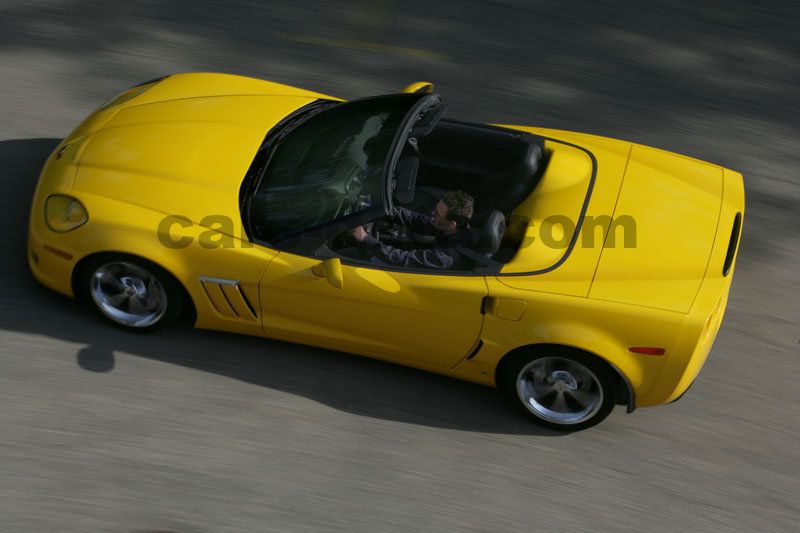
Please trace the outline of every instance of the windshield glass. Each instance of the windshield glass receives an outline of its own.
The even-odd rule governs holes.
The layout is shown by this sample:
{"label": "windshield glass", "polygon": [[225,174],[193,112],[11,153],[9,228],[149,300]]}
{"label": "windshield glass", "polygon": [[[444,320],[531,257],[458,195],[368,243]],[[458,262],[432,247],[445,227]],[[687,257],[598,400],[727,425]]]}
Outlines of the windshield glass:
{"label": "windshield glass", "polygon": [[381,191],[386,163],[395,135],[407,113],[422,96],[415,94],[401,94],[367,99],[341,104],[313,116],[301,124],[275,147],[261,181],[250,202],[250,226],[256,238],[268,242],[277,242],[342,217],[354,215],[368,209],[382,207]]}

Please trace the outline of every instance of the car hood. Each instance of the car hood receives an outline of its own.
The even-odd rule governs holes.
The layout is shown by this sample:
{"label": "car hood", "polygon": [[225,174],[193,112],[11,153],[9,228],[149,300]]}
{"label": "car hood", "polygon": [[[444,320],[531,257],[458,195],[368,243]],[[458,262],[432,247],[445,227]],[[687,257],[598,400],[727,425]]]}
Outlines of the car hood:
{"label": "car hood", "polygon": [[124,201],[171,215],[183,216],[195,223],[203,225],[209,216],[227,218],[222,231],[238,236],[243,235],[238,199],[241,182],[267,132],[285,116],[314,100],[307,96],[242,95],[189,98],[153,103],[120,109],[101,129],[85,135],[77,156],[78,170],[73,189]]}

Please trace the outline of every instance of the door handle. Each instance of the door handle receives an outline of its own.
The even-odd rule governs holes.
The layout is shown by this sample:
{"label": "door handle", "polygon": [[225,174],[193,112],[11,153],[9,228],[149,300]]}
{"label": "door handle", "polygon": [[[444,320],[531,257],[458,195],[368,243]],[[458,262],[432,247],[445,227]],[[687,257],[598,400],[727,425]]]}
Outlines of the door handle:
{"label": "door handle", "polygon": [[486,296],[482,298],[480,309],[480,313],[483,315],[489,314],[493,314],[496,305],[497,299],[489,296]]}

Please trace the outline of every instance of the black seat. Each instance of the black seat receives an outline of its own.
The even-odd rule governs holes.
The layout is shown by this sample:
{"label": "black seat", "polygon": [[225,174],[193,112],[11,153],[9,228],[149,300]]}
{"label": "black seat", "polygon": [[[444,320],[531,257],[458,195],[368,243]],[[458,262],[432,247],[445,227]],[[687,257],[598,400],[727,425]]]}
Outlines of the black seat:
{"label": "black seat", "polygon": [[480,206],[475,215],[487,216],[490,210],[498,210],[508,216],[533,190],[541,177],[546,161],[543,138],[532,134],[484,125],[442,120],[430,135],[419,140],[421,163],[417,177],[414,198],[408,207],[429,213],[444,191],[455,189],[463,190],[472,195]]}
{"label": "black seat", "polygon": [[525,146],[524,154],[518,161],[517,165],[506,173],[489,178],[484,195],[481,199],[481,204],[508,214],[530,194],[538,183],[541,176],[540,172],[544,153],[542,144],[535,137],[531,137],[531,142]]}
{"label": "black seat", "polygon": [[493,257],[499,250],[506,227],[505,217],[501,212],[494,210],[472,221],[471,236],[471,242],[469,247],[462,246],[457,248],[460,253],[471,260],[472,264],[470,270],[476,273],[489,274],[498,272],[503,265]]}
{"label": "black seat", "polygon": [[459,246],[455,249],[463,256],[468,259],[469,266],[465,265],[466,269],[476,273],[489,274],[498,272],[503,265],[492,257],[500,247],[506,224],[504,215],[498,211],[492,211],[477,224],[474,219],[471,231],[471,241],[469,246]]}
{"label": "black seat", "polygon": [[506,219],[502,212],[496,210],[492,210],[481,217],[481,219],[473,221],[472,236],[472,249],[490,259],[499,250],[506,227]]}

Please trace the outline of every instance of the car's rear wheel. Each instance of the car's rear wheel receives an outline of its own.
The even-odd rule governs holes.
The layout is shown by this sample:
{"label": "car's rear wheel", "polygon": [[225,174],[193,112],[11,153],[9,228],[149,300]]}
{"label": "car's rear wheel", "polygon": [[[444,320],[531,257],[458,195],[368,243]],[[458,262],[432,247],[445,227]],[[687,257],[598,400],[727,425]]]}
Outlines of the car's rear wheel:
{"label": "car's rear wheel", "polygon": [[181,290],[174,278],[162,268],[155,264],[137,257],[118,254],[103,254],[89,259],[81,268],[79,285],[82,298],[91,305],[103,316],[116,325],[132,330],[147,331],[163,328],[173,322],[180,315],[182,296]]}
{"label": "car's rear wheel", "polygon": [[615,404],[616,379],[612,371],[601,361],[586,353],[562,347],[552,347],[532,353],[517,353],[503,365],[498,376],[500,387],[506,398],[539,424],[549,428],[564,431],[576,431],[596,425],[608,416]]}

